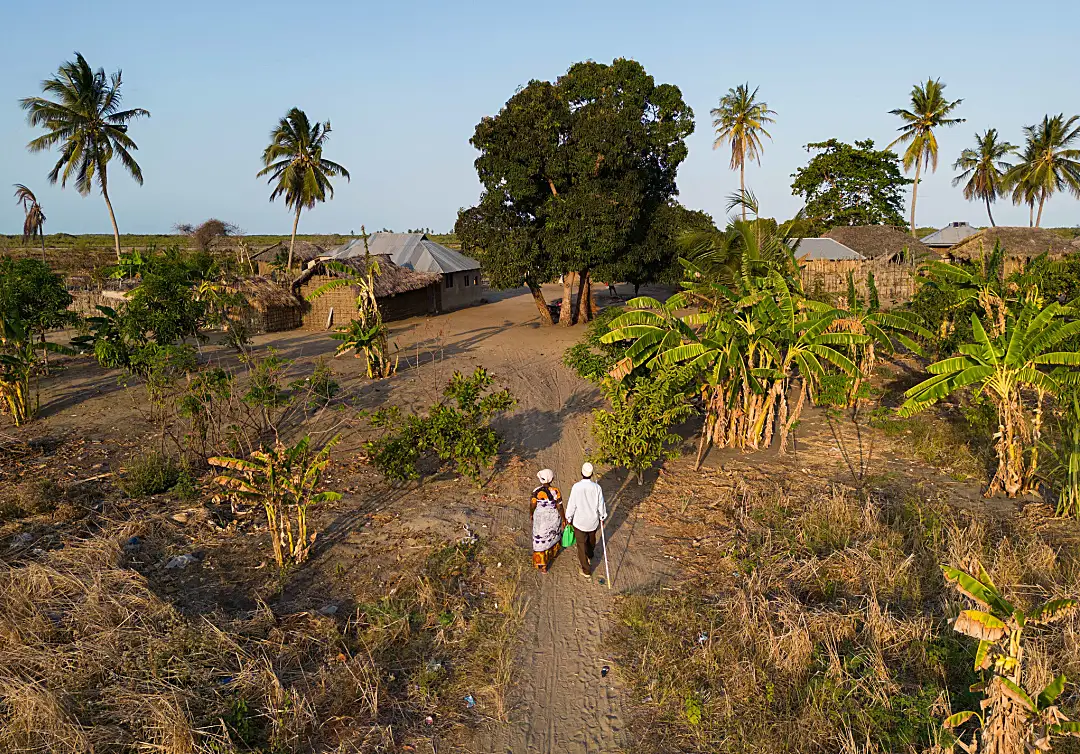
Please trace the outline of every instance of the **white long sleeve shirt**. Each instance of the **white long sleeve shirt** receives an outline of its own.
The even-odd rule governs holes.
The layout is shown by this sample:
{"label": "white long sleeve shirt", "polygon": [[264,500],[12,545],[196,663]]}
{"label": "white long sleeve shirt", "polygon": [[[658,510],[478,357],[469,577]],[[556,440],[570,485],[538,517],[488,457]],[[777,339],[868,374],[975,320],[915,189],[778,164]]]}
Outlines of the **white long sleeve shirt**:
{"label": "white long sleeve shirt", "polygon": [[604,496],[600,485],[591,479],[585,478],[574,484],[570,492],[566,509],[567,520],[577,529],[584,532],[594,531],[600,526],[600,522],[606,520],[607,512]]}

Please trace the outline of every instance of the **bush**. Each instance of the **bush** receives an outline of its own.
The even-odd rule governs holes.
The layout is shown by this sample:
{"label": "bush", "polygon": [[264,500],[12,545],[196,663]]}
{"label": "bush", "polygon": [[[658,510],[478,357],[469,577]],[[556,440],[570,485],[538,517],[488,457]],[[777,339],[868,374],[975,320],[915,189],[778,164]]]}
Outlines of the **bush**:
{"label": "bush", "polygon": [[174,459],[157,452],[151,452],[131,458],[124,470],[119,482],[120,489],[129,497],[135,498],[164,493],[172,489],[180,479],[181,467]]}
{"label": "bush", "polygon": [[431,407],[426,415],[403,416],[398,406],[380,410],[371,415],[372,426],[388,430],[386,436],[364,445],[372,462],[389,480],[402,481],[418,478],[420,461],[429,458],[437,459],[441,468],[453,462],[458,473],[479,484],[481,471],[492,463],[502,438],[489,425],[494,417],[511,409],[516,402],[508,390],[491,391],[495,379],[483,368],[479,366],[469,378],[456,371],[443,392],[443,400]]}
{"label": "bush", "polygon": [[604,383],[603,390],[611,405],[611,409],[594,411],[592,432],[598,443],[594,458],[597,462],[624,467],[637,474],[640,484],[644,474],[655,462],[677,457],[681,437],[671,431],[671,427],[684,421],[694,412],[688,396],[693,376],[692,369],[666,367],[654,371],[629,386],[609,380]]}

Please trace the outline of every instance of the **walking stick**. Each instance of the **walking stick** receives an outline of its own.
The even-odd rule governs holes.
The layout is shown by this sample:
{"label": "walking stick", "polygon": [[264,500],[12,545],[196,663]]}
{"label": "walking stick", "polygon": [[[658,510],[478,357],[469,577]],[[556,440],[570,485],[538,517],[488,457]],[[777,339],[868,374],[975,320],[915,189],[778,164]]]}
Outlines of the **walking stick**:
{"label": "walking stick", "polygon": [[605,570],[606,582],[609,589],[611,589],[611,581],[608,566],[608,560],[606,546],[606,540],[604,532],[604,521],[601,519],[600,527],[603,551]]}

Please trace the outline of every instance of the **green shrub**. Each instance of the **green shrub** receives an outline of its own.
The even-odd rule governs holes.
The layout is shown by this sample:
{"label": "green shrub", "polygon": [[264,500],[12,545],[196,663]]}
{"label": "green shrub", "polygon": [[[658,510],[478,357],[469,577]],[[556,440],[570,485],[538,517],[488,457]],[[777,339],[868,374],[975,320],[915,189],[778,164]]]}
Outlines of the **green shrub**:
{"label": "green shrub", "polygon": [[401,481],[418,478],[421,460],[438,459],[440,469],[453,462],[456,472],[478,484],[483,469],[492,463],[502,439],[489,424],[494,417],[511,409],[516,402],[508,390],[491,391],[495,379],[483,368],[479,366],[469,378],[456,371],[443,392],[443,399],[431,407],[426,415],[403,415],[397,406],[376,411],[371,418],[372,426],[388,430],[384,436],[365,445],[372,463],[390,480]]}
{"label": "green shrub", "polygon": [[128,497],[135,498],[164,493],[172,489],[180,479],[181,467],[174,459],[157,452],[149,452],[130,459],[121,476],[119,486]]}
{"label": "green shrub", "polygon": [[593,414],[592,432],[597,441],[597,448],[594,454],[595,461],[625,468],[637,474],[640,484],[644,472],[656,462],[677,457],[681,436],[671,431],[672,427],[686,420],[694,412],[688,391],[692,389],[692,370],[687,368],[664,367],[629,385],[610,380],[604,381],[603,390],[610,403],[610,410],[597,410]]}

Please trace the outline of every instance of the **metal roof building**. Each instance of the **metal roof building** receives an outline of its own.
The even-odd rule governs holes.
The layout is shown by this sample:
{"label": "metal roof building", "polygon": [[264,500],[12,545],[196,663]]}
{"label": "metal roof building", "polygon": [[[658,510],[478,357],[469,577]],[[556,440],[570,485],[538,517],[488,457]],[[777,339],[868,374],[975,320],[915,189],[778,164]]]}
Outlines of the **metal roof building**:
{"label": "metal roof building", "polygon": [[[458,272],[477,271],[481,268],[479,262],[456,251],[430,240],[422,233],[394,233],[378,232],[368,236],[368,250],[372,254],[388,255],[395,265],[419,272],[450,274]],[[329,252],[326,256],[335,259],[348,259],[365,255],[364,242],[362,238],[357,238]]]}
{"label": "metal roof building", "polygon": [[863,261],[865,257],[849,247],[831,238],[823,237],[816,238],[805,238],[801,239],[794,251],[796,258],[801,259],[831,261]]}
{"label": "metal roof building", "polygon": [[932,248],[948,248],[960,243],[980,231],[965,222],[953,222],[948,225],[921,239],[922,243]]}

